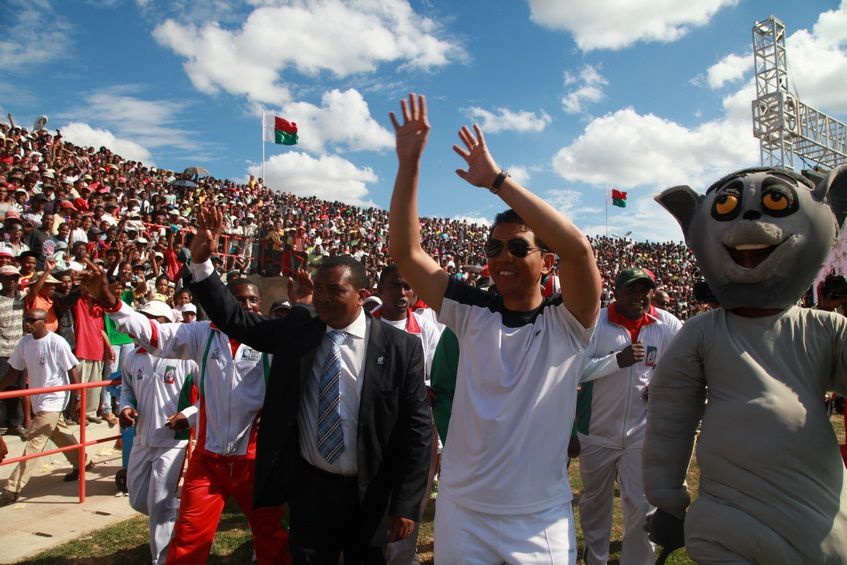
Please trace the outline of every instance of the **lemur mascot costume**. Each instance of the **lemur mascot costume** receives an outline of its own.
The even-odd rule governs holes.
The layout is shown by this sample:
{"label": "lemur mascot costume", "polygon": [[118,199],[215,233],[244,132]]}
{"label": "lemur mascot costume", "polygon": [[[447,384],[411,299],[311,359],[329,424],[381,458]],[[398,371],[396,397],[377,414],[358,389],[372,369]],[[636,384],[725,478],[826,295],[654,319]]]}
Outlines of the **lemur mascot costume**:
{"label": "lemur mascot costume", "polygon": [[[650,388],[646,437],[643,450],[643,477],[647,499],[659,509],[651,521],[652,539],[668,548],[685,543],[690,556],[699,563],[819,564],[847,562],[847,481],[839,447],[823,404],[826,391],[847,395],[847,316],[796,306],[823,266],[847,211],[847,166],[840,166],[817,185],[786,169],[767,168],[740,170],[716,182],[701,197],[686,185],[670,188],[656,198],[681,224],[686,240],[721,307],[689,319],[655,369]],[[699,496],[692,505],[684,482],[698,426],[697,459],[700,469]]]}

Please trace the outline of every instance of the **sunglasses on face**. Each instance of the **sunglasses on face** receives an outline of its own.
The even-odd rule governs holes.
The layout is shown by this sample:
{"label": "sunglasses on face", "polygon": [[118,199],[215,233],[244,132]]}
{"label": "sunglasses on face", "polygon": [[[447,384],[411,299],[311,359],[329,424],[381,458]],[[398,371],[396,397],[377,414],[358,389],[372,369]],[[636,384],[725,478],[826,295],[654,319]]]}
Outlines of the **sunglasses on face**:
{"label": "sunglasses on face", "polygon": [[540,251],[540,248],[532,246],[526,240],[519,238],[516,238],[505,241],[494,239],[490,239],[486,242],[485,251],[486,257],[491,258],[498,256],[502,251],[505,245],[511,255],[517,258],[524,258],[530,253],[536,251]]}

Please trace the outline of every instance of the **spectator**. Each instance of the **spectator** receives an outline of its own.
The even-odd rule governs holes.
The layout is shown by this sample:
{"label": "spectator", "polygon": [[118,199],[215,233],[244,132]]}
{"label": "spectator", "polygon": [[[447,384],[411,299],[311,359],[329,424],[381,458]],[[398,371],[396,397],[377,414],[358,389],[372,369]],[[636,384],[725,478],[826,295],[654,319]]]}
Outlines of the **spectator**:
{"label": "spectator", "polygon": [[[0,390],[4,390],[19,377],[22,371],[27,370],[29,383],[34,389],[80,382],[76,359],[65,341],[46,328],[47,312],[37,308],[28,311],[24,318],[24,331],[28,334],[19,341],[9,360],[9,369],[0,385]],[[78,444],[63,416],[62,412],[69,403],[70,393],[65,391],[31,396],[32,408],[35,415],[30,424],[24,455],[29,455],[43,451],[47,441],[51,439],[59,448]],[[0,498],[0,507],[15,503],[29,480],[33,470],[32,461],[21,461],[7,481]],[[61,452],[75,468],[63,478],[68,482],[78,480],[79,450]],[[93,468],[93,461],[86,463],[86,470]],[[78,396],[74,396],[71,404],[77,403]]]}
{"label": "spectator", "polygon": [[[0,334],[0,374],[4,375],[8,372],[9,366],[8,361],[23,334],[23,318],[24,302],[19,291],[20,272],[16,267],[8,265],[0,267]],[[14,398],[4,400],[0,406],[0,425],[6,427],[6,433],[10,435],[14,434],[26,439],[26,430],[23,426],[24,421],[23,398]],[[16,381],[9,384],[12,390],[20,390],[26,387],[25,373],[20,373]]]}

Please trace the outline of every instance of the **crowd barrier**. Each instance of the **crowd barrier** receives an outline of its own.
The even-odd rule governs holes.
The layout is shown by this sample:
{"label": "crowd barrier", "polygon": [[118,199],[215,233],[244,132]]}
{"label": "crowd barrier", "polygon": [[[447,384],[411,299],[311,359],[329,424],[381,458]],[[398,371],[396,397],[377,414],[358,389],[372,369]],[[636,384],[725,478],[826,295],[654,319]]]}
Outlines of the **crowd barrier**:
{"label": "crowd barrier", "polygon": [[[224,262],[224,270],[231,270],[238,259],[244,256],[242,249],[249,248],[250,253],[249,272],[267,276],[276,276],[281,273],[287,275],[295,271],[299,265],[305,262],[306,258],[304,254],[288,250],[274,250],[271,241],[225,233],[220,236],[219,246],[216,255],[221,257]],[[144,223],[146,234],[149,238],[160,237],[166,234],[172,227],[151,223]],[[180,228],[192,234],[196,233],[196,228]]]}
{"label": "crowd barrier", "polygon": [[[91,441],[87,441],[85,420],[86,408],[86,394],[80,394],[79,411],[82,422],[79,427],[78,445],[46,450],[26,456],[8,457],[0,462],[0,466],[9,465],[24,461],[72,450],[80,451],[79,482],[79,503],[84,503],[86,495],[85,481],[86,473],[85,467],[86,447],[119,439],[121,435],[115,435]],[[66,391],[75,391],[121,384],[119,380],[105,380],[96,382],[73,384],[53,387],[37,388],[31,388],[7,392],[0,392],[0,400],[23,397],[27,397],[37,394]]]}

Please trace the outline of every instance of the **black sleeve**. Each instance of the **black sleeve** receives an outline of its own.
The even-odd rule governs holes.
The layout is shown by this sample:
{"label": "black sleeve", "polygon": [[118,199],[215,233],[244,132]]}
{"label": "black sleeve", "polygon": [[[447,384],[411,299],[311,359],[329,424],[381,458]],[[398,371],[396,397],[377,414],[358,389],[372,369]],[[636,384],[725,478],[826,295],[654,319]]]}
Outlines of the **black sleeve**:
{"label": "black sleeve", "polygon": [[217,273],[213,273],[208,277],[197,284],[186,279],[186,283],[213,323],[228,336],[259,351],[273,353],[282,337],[302,318],[297,316],[290,320],[286,318],[270,318],[245,311],[220,279]]}

